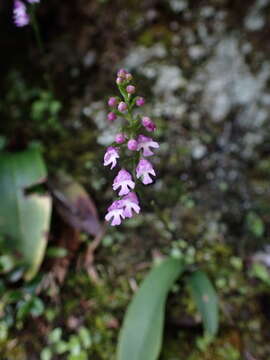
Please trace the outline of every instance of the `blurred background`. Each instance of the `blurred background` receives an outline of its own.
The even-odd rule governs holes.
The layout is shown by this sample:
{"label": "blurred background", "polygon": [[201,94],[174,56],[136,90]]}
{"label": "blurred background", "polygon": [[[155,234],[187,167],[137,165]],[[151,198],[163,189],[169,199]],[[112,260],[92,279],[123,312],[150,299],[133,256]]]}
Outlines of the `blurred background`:
{"label": "blurred background", "polygon": [[[270,311],[270,249],[269,245],[270,205],[270,128],[269,121],[270,99],[270,45],[269,38],[270,0],[170,0],[166,1],[156,0],[89,0],[65,1],[41,0],[35,11],[43,45],[39,49],[32,26],[16,28],[12,20],[13,1],[2,1],[0,5],[0,40],[1,48],[0,149],[16,153],[37,148],[41,153],[49,175],[41,189],[32,189],[33,183],[26,184],[31,191],[45,192],[53,201],[50,231],[46,234],[48,242],[41,268],[30,281],[26,283],[13,252],[9,253],[0,234],[0,358],[11,360],[89,359],[112,360],[121,323],[128,303],[155,258],[168,255],[183,257],[189,264],[203,268],[214,283],[220,299],[220,329],[217,337],[208,347],[204,341],[200,320],[194,304],[180,282],[168,300],[164,339],[161,360],[265,360],[270,359],[269,331]],[[147,99],[142,113],[153,118],[159,126],[156,135],[161,146],[154,162],[158,177],[153,187],[145,189],[142,200],[143,213],[118,228],[103,227],[103,218],[112,198],[111,184],[113,177],[103,165],[104,150],[113,140],[118,124],[107,124],[107,97],[116,95],[115,74],[120,67],[126,68],[133,74],[139,94]],[[8,211],[4,201],[0,206],[0,214]],[[6,190],[0,184],[1,199]],[[154,198],[156,210],[150,205]],[[32,253],[30,245],[25,253]],[[32,228],[28,228],[30,238]]]}

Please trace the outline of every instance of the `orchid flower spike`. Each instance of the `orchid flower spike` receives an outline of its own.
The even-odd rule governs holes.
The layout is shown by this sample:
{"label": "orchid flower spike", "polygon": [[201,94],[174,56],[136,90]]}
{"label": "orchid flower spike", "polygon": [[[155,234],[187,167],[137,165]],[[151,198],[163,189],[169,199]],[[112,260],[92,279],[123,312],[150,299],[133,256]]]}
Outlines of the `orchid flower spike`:
{"label": "orchid flower spike", "polygon": [[[118,226],[126,219],[132,218],[135,214],[139,214],[141,209],[135,187],[137,187],[132,174],[145,185],[153,183],[156,173],[151,162],[144,158],[149,157],[154,155],[153,149],[159,148],[159,144],[153,139],[144,133],[156,131],[156,126],[149,116],[138,117],[134,112],[134,108],[143,106],[146,100],[140,96],[136,96],[137,89],[134,84],[133,77],[126,69],[120,69],[117,73],[116,83],[120,94],[119,96],[112,96],[107,100],[107,104],[110,108],[107,118],[111,124],[116,124],[119,117],[123,120],[120,124],[120,128],[114,134],[114,141],[112,145],[108,147],[104,156],[104,166],[109,166],[112,171],[124,157],[125,168],[120,169],[114,179],[112,186],[113,190],[117,191],[119,198],[110,205],[105,216],[105,220],[110,222],[111,226]],[[38,0],[28,0],[32,2]]]}

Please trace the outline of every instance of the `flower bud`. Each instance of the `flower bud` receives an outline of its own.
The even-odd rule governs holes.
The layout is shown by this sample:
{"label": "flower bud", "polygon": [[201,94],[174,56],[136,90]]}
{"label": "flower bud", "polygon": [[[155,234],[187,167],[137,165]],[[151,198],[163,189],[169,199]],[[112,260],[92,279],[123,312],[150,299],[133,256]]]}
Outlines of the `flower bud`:
{"label": "flower bud", "polygon": [[115,142],[119,144],[121,144],[125,142],[125,135],[123,133],[119,133],[117,134],[116,134],[115,138]]}
{"label": "flower bud", "polygon": [[129,150],[134,151],[136,151],[138,147],[138,143],[135,139],[131,139],[129,140],[127,145]]}
{"label": "flower bud", "polygon": [[118,102],[117,98],[113,97],[110,97],[108,101],[108,105],[112,107],[116,106]]}
{"label": "flower bud", "polygon": [[114,112],[110,112],[109,114],[108,112],[107,119],[111,122],[113,122],[117,117],[115,113]]}
{"label": "flower bud", "polygon": [[145,116],[146,117],[143,117],[141,122],[144,127],[145,127],[147,131],[151,132],[156,130],[156,125],[154,123],[149,117]]}
{"label": "flower bud", "polygon": [[117,77],[123,78],[123,80],[126,76],[127,72],[125,69],[120,69],[117,73]]}
{"label": "flower bud", "polygon": [[133,78],[133,76],[129,73],[128,72],[125,76],[125,78],[127,81],[131,81]]}
{"label": "flower bud", "polygon": [[117,77],[116,82],[119,86],[124,80],[123,78],[119,77]]}
{"label": "flower bud", "polygon": [[121,101],[118,106],[118,110],[121,112],[122,112],[126,111],[128,107],[126,103],[122,101]]}
{"label": "flower bud", "polygon": [[136,105],[139,106],[139,107],[144,105],[145,103],[145,101],[143,97],[138,97],[136,100]]}
{"label": "flower bud", "polygon": [[132,85],[128,85],[126,88],[127,93],[132,94],[134,93],[136,89],[135,86]]}

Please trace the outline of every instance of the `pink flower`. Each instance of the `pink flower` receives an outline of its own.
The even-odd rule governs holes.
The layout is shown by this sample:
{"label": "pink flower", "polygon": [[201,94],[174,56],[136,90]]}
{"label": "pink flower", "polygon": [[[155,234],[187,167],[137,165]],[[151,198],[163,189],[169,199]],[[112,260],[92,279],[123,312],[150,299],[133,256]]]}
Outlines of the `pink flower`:
{"label": "pink flower", "polygon": [[137,140],[138,142],[138,151],[142,149],[143,151],[143,156],[147,157],[152,155],[154,154],[151,149],[152,148],[159,148],[159,144],[152,139],[152,138],[144,136],[145,135],[139,135]]}
{"label": "pink flower", "polygon": [[153,168],[151,163],[147,160],[145,159],[141,159],[143,160],[140,160],[136,168],[136,177],[138,178],[142,178],[142,181],[144,185],[146,185],[152,183],[153,181],[150,175],[156,176],[156,174]]}
{"label": "pink flower", "polygon": [[132,211],[133,211],[138,214],[140,212],[140,208],[138,198],[135,192],[131,192],[122,198],[122,201],[124,210],[124,214],[125,218],[131,218],[133,214],[132,215]]}
{"label": "pink flower", "polygon": [[132,151],[136,151],[138,147],[138,142],[134,139],[130,139],[127,144],[128,149]]}
{"label": "pink flower", "polygon": [[19,0],[15,0],[14,4],[13,13],[14,18],[14,22],[17,27],[22,27],[28,25],[30,21],[29,15],[27,13],[25,4],[21,1]]}
{"label": "pink flower", "polygon": [[122,219],[124,219],[125,218],[124,213],[123,204],[122,200],[115,200],[108,209],[108,212],[105,217],[105,220],[109,222],[111,219],[111,226],[116,226],[121,224]]}
{"label": "pink flower", "polygon": [[147,131],[151,132],[156,130],[156,126],[152,120],[149,117],[145,116],[147,117],[143,117],[142,120],[142,124],[146,129]]}
{"label": "pink flower", "polygon": [[29,4],[30,3],[31,4],[38,3],[41,1],[39,0],[27,0]]}
{"label": "pink flower", "polygon": [[143,97],[138,97],[136,100],[136,105],[139,106],[139,107],[144,105],[145,103],[145,101]]}
{"label": "pink flower", "polygon": [[112,165],[110,169],[112,169],[116,166],[117,162],[118,157],[119,159],[119,154],[117,149],[111,146],[109,147],[108,147],[104,156],[104,166]]}
{"label": "pink flower", "polygon": [[135,185],[136,184],[132,181],[132,177],[130,173],[124,169],[121,169],[118,173],[118,174],[115,178],[113,184],[113,190],[117,190],[120,186],[119,196],[122,196],[128,194],[130,191],[130,189],[134,189]]}

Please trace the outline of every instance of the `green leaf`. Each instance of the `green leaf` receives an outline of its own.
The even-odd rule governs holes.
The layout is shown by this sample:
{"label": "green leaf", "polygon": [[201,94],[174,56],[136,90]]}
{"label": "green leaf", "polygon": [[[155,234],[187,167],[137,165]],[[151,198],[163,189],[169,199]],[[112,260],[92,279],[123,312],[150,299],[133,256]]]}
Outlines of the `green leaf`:
{"label": "green leaf", "polygon": [[41,352],[40,356],[41,360],[51,360],[53,355],[51,349],[49,347],[45,347],[47,348],[44,348]]}
{"label": "green leaf", "polygon": [[27,190],[35,185],[40,184],[45,180],[47,175],[45,165],[39,151],[34,149],[16,153],[11,153],[5,152],[0,154],[0,196],[1,200],[0,209],[0,234],[4,235],[6,244],[15,254],[19,255],[19,259],[27,266],[27,270],[24,276],[26,280],[30,280],[37,272],[44,255],[49,227],[51,211],[51,199],[49,195],[45,194],[40,194],[33,192],[27,194]]}
{"label": "green leaf", "polygon": [[180,260],[171,258],[164,261],[159,265],[153,268],[146,277],[133,299],[127,310],[122,329],[120,333],[117,351],[117,360],[157,360],[161,349],[162,341],[165,304],[167,295],[173,284],[185,268]]}
{"label": "green leaf", "polygon": [[202,317],[203,324],[205,332],[213,336],[217,333],[219,320],[218,319],[218,300],[216,292],[212,284],[207,276],[203,271],[197,270],[190,275],[187,279],[187,283],[190,289],[199,311]]}
{"label": "green leaf", "polygon": [[14,266],[14,259],[9,255],[4,255],[0,256],[0,273],[6,273],[12,270]]}
{"label": "green leaf", "polygon": [[268,285],[270,285],[270,276],[267,267],[263,264],[255,262],[256,263],[253,263],[250,271],[250,275],[255,277],[259,279],[263,282]]}
{"label": "green leaf", "polygon": [[263,221],[256,213],[251,211],[251,212],[248,213],[246,217],[246,221],[248,229],[254,236],[258,237],[262,237],[264,233],[265,229],[265,226]]}
{"label": "green leaf", "polygon": [[17,317],[19,320],[22,320],[30,314],[34,317],[38,317],[38,316],[42,315],[42,314],[44,310],[44,305],[42,301],[38,297],[34,297],[32,298],[31,298],[18,304],[18,308]]}
{"label": "green leaf", "polygon": [[81,327],[79,330],[78,335],[81,342],[84,348],[86,349],[90,348],[92,344],[92,340],[91,335],[89,331],[89,330],[84,327]]}
{"label": "green leaf", "polygon": [[50,333],[48,337],[48,340],[50,344],[56,343],[61,340],[62,334],[62,329],[58,327],[58,328],[53,329]]}

